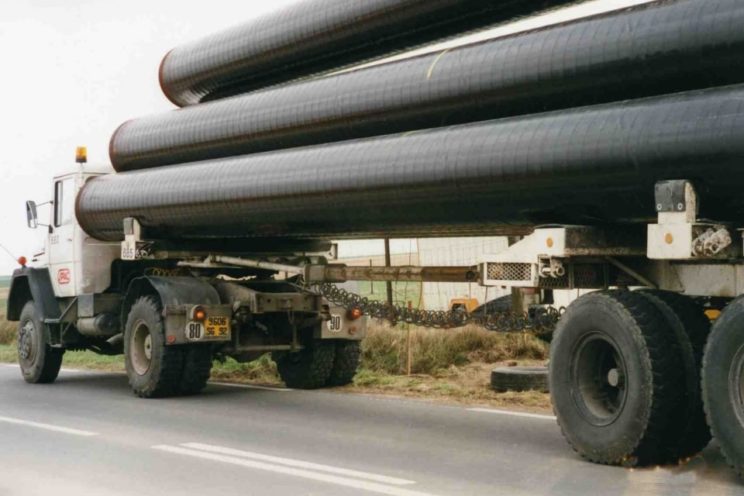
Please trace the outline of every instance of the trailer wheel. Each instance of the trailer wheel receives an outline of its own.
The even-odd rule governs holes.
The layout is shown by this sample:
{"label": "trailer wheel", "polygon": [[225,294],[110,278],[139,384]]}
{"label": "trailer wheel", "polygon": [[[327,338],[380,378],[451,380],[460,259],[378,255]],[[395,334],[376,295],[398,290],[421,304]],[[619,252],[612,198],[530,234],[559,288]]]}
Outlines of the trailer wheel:
{"label": "trailer wheel", "polygon": [[334,343],[326,340],[313,339],[308,341],[304,348],[297,352],[276,352],[271,355],[277,364],[278,372],[287,387],[299,389],[316,389],[325,386],[330,378],[334,363],[335,349]]}
{"label": "trailer wheel", "polygon": [[192,395],[201,392],[206,386],[211,374],[211,370],[213,362],[211,346],[207,345],[190,345],[183,350],[184,354],[184,361],[183,370],[179,391],[185,395]]}
{"label": "trailer wheel", "polygon": [[47,342],[44,325],[38,315],[33,301],[28,301],[24,306],[20,314],[17,349],[18,353],[18,360],[24,380],[29,383],[42,384],[54,382],[58,376],[61,367],[64,351],[63,349],[52,348]]}
{"label": "trailer wheel", "polygon": [[637,293],[625,291],[605,291],[585,295],[572,303],[559,322],[551,348],[549,382],[555,413],[565,438],[582,457],[597,463],[631,466],[657,463],[664,460],[663,442],[666,426],[683,391],[683,374],[678,365],[675,338],[663,315],[647,298]]}
{"label": "trailer wheel", "polygon": [[146,296],[138,298],[132,306],[127,319],[124,336],[125,358],[126,369],[133,392],[140,397],[145,398],[164,397],[178,394],[180,390],[184,360],[184,352],[178,347],[169,347],[165,345],[165,335],[160,303],[155,297]]}
{"label": "trailer wheel", "polygon": [[332,387],[350,384],[355,376],[360,362],[361,352],[360,341],[338,340],[335,344],[335,356],[331,373],[326,385]]}
{"label": "trailer wheel", "polygon": [[702,388],[705,410],[711,430],[728,462],[740,477],[744,477],[744,331],[744,296],[740,296],[728,305],[714,324],[704,355]]}
{"label": "trailer wheel", "polygon": [[678,410],[679,414],[671,418],[666,436],[666,442],[670,462],[675,462],[694,455],[702,450],[710,442],[711,436],[704,412],[701,388],[701,376],[703,355],[706,341],[710,331],[710,323],[701,306],[689,297],[673,292],[654,290],[643,290],[639,293],[644,295],[661,310],[675,334],[679,346],[680,360],[685,376],[685,389]]}

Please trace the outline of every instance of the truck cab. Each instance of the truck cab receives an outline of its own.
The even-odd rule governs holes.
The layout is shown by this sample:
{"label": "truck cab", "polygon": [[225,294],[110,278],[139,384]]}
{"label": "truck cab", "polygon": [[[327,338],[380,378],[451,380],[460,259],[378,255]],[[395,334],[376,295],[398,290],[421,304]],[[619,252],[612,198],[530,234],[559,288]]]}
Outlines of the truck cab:
{"label": "truck cab", "polygon": [[119,257],[120,247],[118,243],[102,242],[90,237],[81,228],[75,219],[75,202],[78,192],[88,180],[106,174],[101,172],[87,172],[81,168],[76,171],[55,177],[53,181],[53,198],[50,204],[51,213],[50,218],[49,233],[45,240],[45,256],[55,295],[61,298],[70,298],[83,294],[103,293],[111,284],[111,265]]}

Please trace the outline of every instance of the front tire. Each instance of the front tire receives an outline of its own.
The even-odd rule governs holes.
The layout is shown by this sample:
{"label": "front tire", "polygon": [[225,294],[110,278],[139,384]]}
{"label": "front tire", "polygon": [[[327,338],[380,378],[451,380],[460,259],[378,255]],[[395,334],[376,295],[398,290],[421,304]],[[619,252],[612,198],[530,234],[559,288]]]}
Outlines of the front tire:
{"label": "front tire", "polygon": [[179,394],[185,355],[179,347],[169,347],[165,345],[165,329],[159,301],[155,297],[145,296],[136,300],[130,310],[124,333],[125,363],[130,385],[137,396],[144,398],[164,397]]}
{"label": "front tire", "polygon": [[664,461],[667,424],[680,400],[684,385],[682,371],[676,362],[678,354],[674,335],[660,311],[642,295],[626,291],[605,291],[585,295],[572,303],[559,322],[551,348],[549,382],[555,413],[565,438],[581,456],[596,463],[631,466],[652,464]]}
{"label": "front tire", "polygon": [[28,301],[24,306],[20,316],[18,336],[18,360],[24,380],[29,383],[36,384],[44,384],[54,382],[58,376],[61,366],[64,353],[64,349],[52,348],[47,341],[43,322],[39,316],[33,301]]}

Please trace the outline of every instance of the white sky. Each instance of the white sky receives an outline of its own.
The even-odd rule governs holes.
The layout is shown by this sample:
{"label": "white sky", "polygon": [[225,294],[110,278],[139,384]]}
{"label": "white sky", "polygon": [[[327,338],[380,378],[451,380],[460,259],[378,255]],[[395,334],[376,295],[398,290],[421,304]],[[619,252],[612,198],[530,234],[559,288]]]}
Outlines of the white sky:
{"label": "white sky", "polygon": [[[0,5],[0,97],[4,100],[0,110],[0,177],[3,181],[0,196],[0,242],[16,255],[30,256],[42,246],[44,230],[30,231],[26,228],[24,201],[30,199],[40,202],[50,199],[52,175],[73,169],[75,146],[87,145],[90,163],[108,165],[108,138],[118,125],[128,119],[173,108],[159,90],[157,71],[162,56],[172,47],[289,4],[296,0],[211,0],[207,2],[191,0],[14,0]],[[466,37],[465,42],[499,35],[633,4],[644,3],[649,0],[595,0],[551,15],[492,30],[488,34]],[[356,242],[342,249],[345,256],[355,256],[380,250],[381,243]],[[0,274],[10,273],[16,264],[0,251]],[[406,241],[396,245],[407,250],[410,244]],[[46,212],[40,211],[41,220],[46,220]]]}

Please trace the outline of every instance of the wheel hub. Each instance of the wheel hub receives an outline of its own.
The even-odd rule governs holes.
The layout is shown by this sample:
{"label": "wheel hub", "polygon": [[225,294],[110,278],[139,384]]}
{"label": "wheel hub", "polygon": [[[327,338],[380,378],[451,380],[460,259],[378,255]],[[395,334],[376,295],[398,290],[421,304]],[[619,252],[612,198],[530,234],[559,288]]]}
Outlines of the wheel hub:
{"label": "wheel hub", "polygon": [[617,368],[613,368],[608,371],[607,377],[607,381],[608,385],[614,388],[618,388],[622,386],[624,379],[619,369]]}
{"label": "wheel hub", "polygon": [[627,373],[624,362],[615,345],[610,339],[600,333],[593,333],[584,338],[579,344],[573,356],[572,371],[573,395],[579,410],[590,423],[597,426],[609,425],[619,416],[623,409],[627,395],[626,384]]}
{"label": "wheel hub", "polygon": [[33,322],[27,320],[21,327],[19,331],[18,346],[18,350],[19,358],[24,361],[32,361],[34,354],[34,338],[35,330]]}
{"label": "wheel hub", "polygon": [[139,375],[143,375],[147,373],[150,368],[152,360],[152,337],[148,326],[144,321],[140,321],[134,327],[134,331],[131,338],[130,345],[131,354],[130,359],[131,364],[135,372]]}

